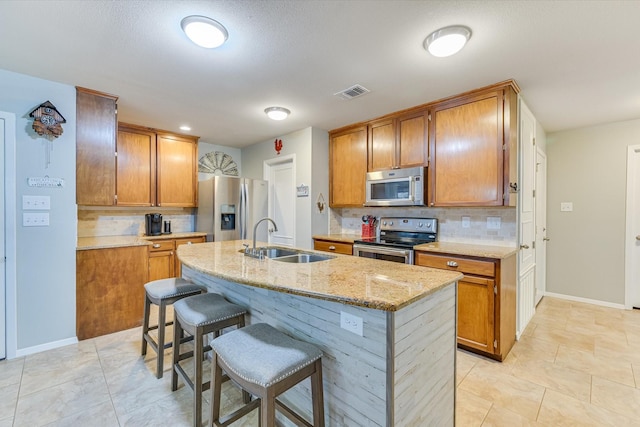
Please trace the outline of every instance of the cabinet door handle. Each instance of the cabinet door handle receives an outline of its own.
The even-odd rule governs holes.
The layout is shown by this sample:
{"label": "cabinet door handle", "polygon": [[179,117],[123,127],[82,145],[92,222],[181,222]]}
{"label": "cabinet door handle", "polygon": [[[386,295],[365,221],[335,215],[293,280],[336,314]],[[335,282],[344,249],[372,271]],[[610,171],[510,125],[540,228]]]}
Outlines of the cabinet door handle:
{"label": "cabinet door handle", "polygon": [[447,261],[447,266],[452,267],[458,267],[458,263],[455,261]]}
{"label": "cabinet door handle", "polygon": [[185,244],[190,245],[193,243],[190,241],[189,241]]}
{"label": "cabinet door handle", "polygon": [[529,245],[523,244],[519,246],[521,247],[519,248],[524,249],[529,249],[530,247]]}
{"label": "cabinet door handle", "polygon": [[161,246],[160,244],[156,243],[154,245],[153,243],[153,248],[160,248]]}
{"label": "cabinet door handle", "polygon": [[636,240],[640,240],[640,235],[637,235],[636,238]]}
{"label": "cabinet door handle", "polygon": [[329,250],[334,251],[336,249],[335,246],[332,245],[328,247]]}

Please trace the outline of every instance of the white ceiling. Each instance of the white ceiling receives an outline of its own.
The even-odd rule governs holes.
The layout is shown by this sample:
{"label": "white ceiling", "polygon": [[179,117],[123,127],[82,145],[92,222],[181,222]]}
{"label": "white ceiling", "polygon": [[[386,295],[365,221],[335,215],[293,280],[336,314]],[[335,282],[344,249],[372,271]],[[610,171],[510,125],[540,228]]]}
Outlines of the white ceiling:
{"label": "white ceiling", "polygon": [[[2,69],[119,95],[119,120],[174,131],[182,124],[189,124],[202,141],[239,148],[310,126],[328,130],[512,78],[518,82],[525,100],[547,132],[640,117],[640,1],[286,1],[264,0],[230,1],[14,1],[0,1],[0,65]],[[180,19],[191,14],[208,16],[221,22],[229,31],[228,43],[212,51],[192,45],[180,29]],[[422,42],[430,32],[455,23],[472,28],[472,39],[460,53],[450,58],[433,58],[423,49]],[[366,86],[372,92],[349,102],[332,95],[355,84]],[[283,122],[270,121],[262,111],[273,105],[289,108],[293,114]],[[44,99],[33,99],[34,107]]]}

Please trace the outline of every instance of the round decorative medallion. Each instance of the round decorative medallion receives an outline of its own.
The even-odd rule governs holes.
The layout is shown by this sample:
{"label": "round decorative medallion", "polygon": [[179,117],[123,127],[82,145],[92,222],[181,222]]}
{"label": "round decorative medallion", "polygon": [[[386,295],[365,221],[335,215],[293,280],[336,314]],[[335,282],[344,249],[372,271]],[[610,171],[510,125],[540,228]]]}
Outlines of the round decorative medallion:
{"label": "round decorative medallion", "polygon": [[238,176],[237,166],[232,157],[225,153],[219,151],[215,151],[206,154],[199,159],[198,168],[198,172],[209,173],[215,173],[219,171],[222,175]]}

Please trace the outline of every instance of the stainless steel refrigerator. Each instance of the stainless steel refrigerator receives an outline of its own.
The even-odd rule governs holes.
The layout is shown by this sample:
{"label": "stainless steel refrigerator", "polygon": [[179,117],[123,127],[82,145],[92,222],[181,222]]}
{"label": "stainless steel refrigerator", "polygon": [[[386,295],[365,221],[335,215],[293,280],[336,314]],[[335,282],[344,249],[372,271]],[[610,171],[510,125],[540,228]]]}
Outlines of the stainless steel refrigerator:
{"label": "stainless steel refrigerator", "polygon": [[[253,239],[253,227],[258,220],[268,215],[268,190],[267,181],[227,176],[216,176],[212,178],[199,182],[199,195],[196,222],[196,231],[207,233],[206,241],[217,241],[247,239]],[[268,242],[267,224],[261,224],[257,231],[256,241]]]}

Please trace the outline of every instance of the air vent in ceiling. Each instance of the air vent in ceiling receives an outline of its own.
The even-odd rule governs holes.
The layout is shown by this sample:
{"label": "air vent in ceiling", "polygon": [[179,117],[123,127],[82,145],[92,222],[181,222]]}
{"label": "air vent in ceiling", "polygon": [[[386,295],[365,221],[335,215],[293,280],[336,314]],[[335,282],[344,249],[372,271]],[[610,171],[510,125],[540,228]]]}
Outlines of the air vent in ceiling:
{"label": "air vent in ceiling", "polygon": [[370,91],[361,85],[357,84],[337,93],[333,94],[347,100],[348,100],[364,95]]}

